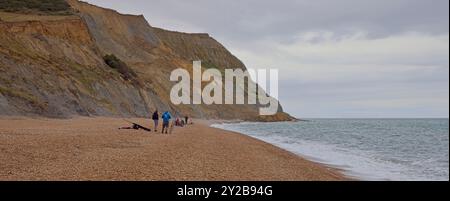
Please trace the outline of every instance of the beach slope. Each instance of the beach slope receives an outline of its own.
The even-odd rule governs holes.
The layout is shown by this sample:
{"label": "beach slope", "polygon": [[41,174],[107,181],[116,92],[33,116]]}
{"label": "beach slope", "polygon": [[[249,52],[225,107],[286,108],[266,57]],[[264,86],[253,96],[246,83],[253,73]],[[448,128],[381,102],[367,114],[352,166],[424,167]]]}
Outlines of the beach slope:
{"label": "beach slope", "polygon": [[[261,141],[236,133],[211,128],[204,122],[199,122],[186,128],[176,128],[172,135],[163,135],[159,133],[133,130],[118,130],[122,126],[129,126],[123,119],[107,118],[79,118],[63,120],[51,119],[40,119],[0,117],[0,180],[121,180],[142,180],[149,181],[172,180],[191,181],[204,180],[211,181],[245,180],[256,181],[265,180],[269,181],[310,180],[345,180],[343,176],[330,168],[305,160],[291,153]],[[144,119],[131,119],[134,121],[150,127],[151,121]]]}

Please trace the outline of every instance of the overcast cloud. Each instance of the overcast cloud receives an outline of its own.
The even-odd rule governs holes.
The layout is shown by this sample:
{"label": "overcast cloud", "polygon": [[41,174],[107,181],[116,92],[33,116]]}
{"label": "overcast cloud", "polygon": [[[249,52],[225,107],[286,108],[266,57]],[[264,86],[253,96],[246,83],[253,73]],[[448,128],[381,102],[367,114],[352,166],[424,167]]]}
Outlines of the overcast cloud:
{"label": "overcast cloud", "polygon": [[143,14],[152,26],[186,32],[207,32],[222,43],[250,68],[280,68],[280,98],[286,111],[298,117],[308,118],[319,117],[411,117],[449,117],[449,0],[286,0],[280,1],[254,0],[231,1],[227,0],[89,0],[87,2],[117,10],[122,13]]}

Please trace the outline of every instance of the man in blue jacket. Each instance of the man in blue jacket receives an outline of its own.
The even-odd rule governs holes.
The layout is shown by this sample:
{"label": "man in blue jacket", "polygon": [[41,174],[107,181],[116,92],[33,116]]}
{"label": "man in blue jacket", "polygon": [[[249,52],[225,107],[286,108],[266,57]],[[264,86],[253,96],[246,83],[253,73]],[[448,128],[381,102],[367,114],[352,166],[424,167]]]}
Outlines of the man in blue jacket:
{"label": "man in blue jacket", "polygon": [[162,134],[163,132],[164,134],[164,130],[167,135],[168,133],[170,121],[171,117],[172,118],[170,113],[167,111],[165,112],[164,112],[162,116],[163,122]]}

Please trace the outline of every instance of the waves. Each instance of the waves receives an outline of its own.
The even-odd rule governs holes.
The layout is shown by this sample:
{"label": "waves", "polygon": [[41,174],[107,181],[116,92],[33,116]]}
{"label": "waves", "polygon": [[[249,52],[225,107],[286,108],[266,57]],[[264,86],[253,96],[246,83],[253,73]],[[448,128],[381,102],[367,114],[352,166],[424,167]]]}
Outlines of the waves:
{"label": "waves", "polygon": [[444,119],[414,119],[344,119],[321,119],[308,122],[255,123],[221,124],[213,125],[214,127],[242,133],[275,145],[297,154],[310,160],[342,169],[347,176],[363,180],[444,180],[449,180],[448,170],[449,166],[448,155],[449,151],[448,144],[448,120]]}

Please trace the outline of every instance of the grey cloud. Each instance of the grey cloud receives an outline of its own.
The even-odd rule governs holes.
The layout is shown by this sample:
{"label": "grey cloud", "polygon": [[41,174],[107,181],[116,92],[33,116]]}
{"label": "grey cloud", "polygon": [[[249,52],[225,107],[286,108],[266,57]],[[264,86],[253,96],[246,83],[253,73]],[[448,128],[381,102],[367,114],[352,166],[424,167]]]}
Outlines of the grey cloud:
{"label": "grey cloud", "polygon": [[[126,1],[118,0],[89,0],[89,2],[104,5],[110,5],[118,10],[131,11],[136,14],[143,13],[151,23],[164,27],[174,28],[183,26],[183,22],[189,23],[197,27],[206,27],[208,32],[214,35],[227,40],[242,41],[266,37],[289,41],[294,34],[312,30],[332,30],[337,33],[343,33],[356,30],[366,30],[374,37],[380,37],[393,34],[412,31],[435,34],[447,33],[449,29],[449,0],[435,0],[431,1],[425,0],[354,0],[294,0],[272,1],[250,0],[235,1],[225,0],[193,0],[189,1],[173,0]],[[155,20],[169,18],[181,24],[162,24]]]}
{"label": "grey cloud", "polygon": [[[267,0],[156,0],[86,0],[94,4],[115,9],[123,13],[144,14],[150,24],[163,28],[188,32],[207,32],[224,44],[250,67],[284,67],[280,73],[280,100],[286,110],[295,116],[302,117],[448,117],[449,87],[448,41],[449,27],[449,0],[285,0],[281,1]],[[326,38],[319,38],[305,42],[298,39],[299,35],[310,32],[319,33],[323,31],[333,33],[332,41]],[[363,31],[367,35],[355,42],[347,37]],[[358,67],[345,71],[349,67]]]}

